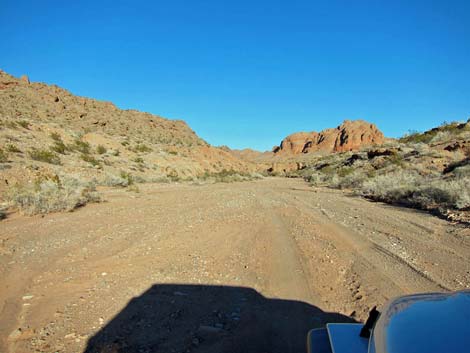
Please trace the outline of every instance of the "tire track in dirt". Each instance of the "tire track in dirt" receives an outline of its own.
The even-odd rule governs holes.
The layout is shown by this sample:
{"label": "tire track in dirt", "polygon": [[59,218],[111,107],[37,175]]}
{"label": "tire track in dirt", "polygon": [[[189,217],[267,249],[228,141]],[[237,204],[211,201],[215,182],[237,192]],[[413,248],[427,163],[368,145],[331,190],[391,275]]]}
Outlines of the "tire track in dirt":
{"label": "tire track in dirt", "polygon": [[[198,285],[213,288],[220,285],[257,290],[262,301],[278,300],[299,303],[290,315],[283,311],[266,317],[266,306],[253,302],[258,319],[280,319],[268,329],[274,336],[304,327],[297,322],[282,323],[282,318],[299,316],[317,326],[329,318],[328,311],[363,319],[371,305],[380,305],[393,296],[413,292],[463,289],[470,281],[470,236],[466,230],[424,214],[349,197],[333,190],[313,189],[302,181],[272,178],[256,182],[208,185],[142,185],[140,195],[117,190],[109,191],[109,202],[88,206],[73,213],[47,215],[43,218],[16,216],[1,223],[0,234],[1,245],[0,273],[4,287],[0,289],[0,306],[3,310],[0,325],[0,352],[83,352],[87,341],[120,313],[133,297],[137,297],[155,285],[169,284]],[[240,341],[236,328],[224,338],[231,342]],[[6,349],[6,338],[18,328],[22,329]],[[316,305],[314,321],[308,319],[308,306]],[[181,332],[195,332],[180,319]],[[209,345],[202,345],[190,349],[211,352]],[[291,342],[285,348],[293,352],[298,345]],[[231,292],[232,298],[243,298],[242,292]],[[260,323],[254,319],[249,326],[254,331]],[[21,299],[26,294],[34,296],[32,300]],[[228,300],[219,299],[227,306],[233,305]]]}

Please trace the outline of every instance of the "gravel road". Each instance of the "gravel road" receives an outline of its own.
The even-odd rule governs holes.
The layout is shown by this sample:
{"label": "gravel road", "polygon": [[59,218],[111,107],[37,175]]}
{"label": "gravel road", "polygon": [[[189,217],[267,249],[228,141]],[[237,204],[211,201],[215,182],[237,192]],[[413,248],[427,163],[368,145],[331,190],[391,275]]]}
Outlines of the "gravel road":
{"label": "gravel road", "polygon": [[0,223],[0,352],[304,352],[306,331],[330,321],[364,321],[370,306],[383,304],[392,297],[412,292],[456,290],[470,287],[470,230],[421,212],[367,201],[336,190],[310,187],[301,180],[270,178],[254,182],[206,185],[141,185],[139,193],[122,190],[104,190],[106,202],[87,206],[74,212],[28,217],[13,215]]}

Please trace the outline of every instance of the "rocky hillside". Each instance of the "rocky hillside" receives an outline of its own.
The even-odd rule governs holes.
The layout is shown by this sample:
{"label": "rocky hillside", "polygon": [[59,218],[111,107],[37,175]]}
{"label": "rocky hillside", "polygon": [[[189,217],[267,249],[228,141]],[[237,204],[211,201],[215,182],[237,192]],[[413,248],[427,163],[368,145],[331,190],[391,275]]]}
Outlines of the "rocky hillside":
{"label": "rocky hillside", "polygon": [[329,153],[336,152],[355,151],[365,146],[376,145],[380,145],[385,141],[383,133],[373,124],[362,120],[354,120],[356,121],[345,120],[341,125],[335,128],[326,129],[320,132],[300,132],[290,135],[283,140],[280,145],[273,148],[274,154],[293,154],[295,155],[304,153],[325,152]]}
{"label": "rocky hillside", "polygon": [[445,123],[438,127],[422,133],[414,133],[394,141],[389,141],[380,147],[372,147],[354,152],[346,152],[321,156],[309,161],[299,170],[291,172],[291,176],[302,176],[313,184],[349,190],[358,195],[375,200],[399,205],[427,210],[452,220],[470,223],[470,122]]}
{"label": "rocky hillside", "polygon": [[197,136],[185,122],[166,119],[158,116],[133,110],[121,110],[111,103],[77,96],[57,86],[31,82],[25,76],[19,79],[0,70],[0,193],[4,194],[14,186],[32,185],[43,180],[59,180],[67,178],[84,181],[92,181],[99,185],[123,185],[135,181],[189,180],[217,175],[247,174],[255,170],[251,165],[222,149],[213,147]]}

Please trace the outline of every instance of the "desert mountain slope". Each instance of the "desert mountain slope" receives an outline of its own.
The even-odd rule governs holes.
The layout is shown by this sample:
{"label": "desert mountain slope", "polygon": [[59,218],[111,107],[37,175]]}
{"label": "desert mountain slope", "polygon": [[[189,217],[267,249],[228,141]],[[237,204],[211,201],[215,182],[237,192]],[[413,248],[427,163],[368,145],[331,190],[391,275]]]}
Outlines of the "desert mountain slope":
{"label": "desert mountain slope", "polygon": [[300,132],[289,135],[281,142],[280,146],[276,146],[272,151],[277,154],[296,154],[318,152],[341,152],[358,150],[362,147],[376,144],[379,145],[385,141],[383,133],[373,124],[362,120],[351,121],[346,119],[341,125],[335,128],[326,129],[320,132]]}
{"label": "desert mountain slope", "polygon": [[43,177],[70,175],[83,180],[95,179],[100,182],[116,181],[123,175],[140,179],[155,180],[163,178],[180,179],[190,179],[227,170],[245,173],[253,169],[250,164],[219,148],[213,147],[197,136],[185,122],[178,120],[170,120],[154,115],[133,110],[121,110],[111,103],[77,96],[57,86],[30,82],[27,77],[16,78],[0,70],[0,173],[2,177],[0,191],[11,185],[29,183]]}

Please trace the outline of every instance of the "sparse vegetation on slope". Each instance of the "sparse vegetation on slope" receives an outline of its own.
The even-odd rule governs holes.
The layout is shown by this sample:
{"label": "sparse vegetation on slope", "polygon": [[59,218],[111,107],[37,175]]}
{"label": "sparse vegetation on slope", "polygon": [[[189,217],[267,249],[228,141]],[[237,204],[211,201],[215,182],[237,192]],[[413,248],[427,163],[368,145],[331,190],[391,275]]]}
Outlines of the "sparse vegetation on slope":
{"label": "sparse vegetation on slope", "polygon": [[60,165],[61,161],[59,157],[52,151],[40,149],[33,148],[29,153],[29,156],[34,160],[42,162],[56,165]]}
{"label": "sparse vegetation on slope", "polygon": [[[169,120],[154,115],[133,110],[120,110],[111,103],[76,96],[59,87],[18,79],[0,70],[0,159],[3,181],[0,185],[0,195],[4,195],[15,185],[29,185],[40,177],[55,175],[77,177],[85,182],[97,180],[106,185],[127,186],[138,180],[149,182],[190,181],[203,177],[204,173],[214,174],[221,173],[224,169],[233,170],[242,174],[254,171],[254,167],[227,152],[209,145],[201,139],[182,121]],[[40,208],[54,210],[61,207]]]}
{"label": "sparse vegetation on slope", "polygon": [[400,142],[407,143],[434,143],[443,142],[448,140],[453,137],[457,137],[462,134],[470,132],[470,127],[467,123],[455,122],[444,122],[438,127],[421,133],[417,131],[411,132],[400,139]]}
{"label": "sparse vegetation on slope", "polygon": [[[414,141],[393,143],[385,147],[365,150],[355,153],[349,152],[321,157],[304,169],[295,173],[302,176],[314,185],[322,185],[342,189],[350,189],[356,194],[374,200],[432,211],[447,216],[464,211],[470,211],[470,158],[469,151],[466,146],[466,135],[461,133],[468,130],[468,124],[453,123],[442,126],[435,134],[426,132],[412,137],[408,136],[400,141]],[[440,143],[436,145],[432,141],[436,141],[436,136]],[[415,141],[430,141],[429,144]]]}

